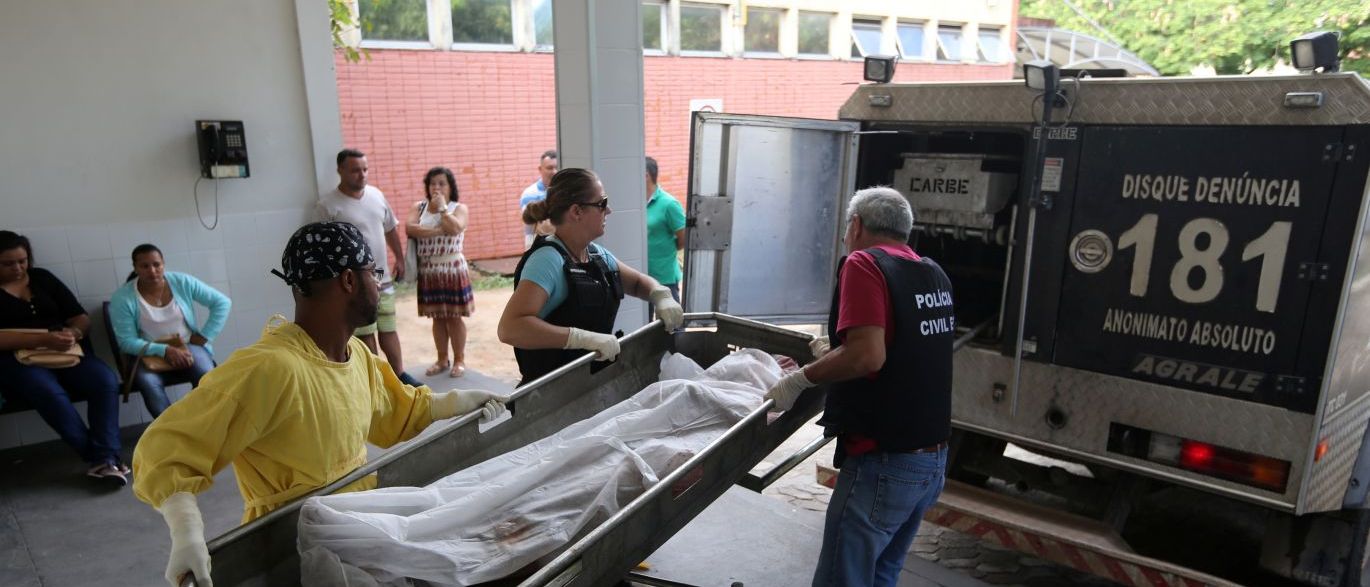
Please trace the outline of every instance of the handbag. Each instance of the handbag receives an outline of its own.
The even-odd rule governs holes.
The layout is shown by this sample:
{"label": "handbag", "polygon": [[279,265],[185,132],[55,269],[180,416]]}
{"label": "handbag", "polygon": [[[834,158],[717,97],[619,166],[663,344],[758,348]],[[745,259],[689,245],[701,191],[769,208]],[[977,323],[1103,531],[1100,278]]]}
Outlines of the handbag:
{"label": "handbag", "polygon": [[[141,362],[141,367],[147,371],[157,373],[177,370],[178,368],[171,365],[165,358],[154,355],[147,355],[146,353],[152,342],[145,344],[139,355],[139,362]],[[179,334],[154,341],[158,344],[163,344],[183,350],[187,350],[187,345],[181,338]]]}
{"label": "handbag", "polygon": [[130,366],[128,375],[124,380],[121,391],[122,403],[127,403],[135,377],[140,368],[155,373],[160,373],[179,369],[170,364],[165,358],[154,355],[148,355],[147,352],[152,344],[156,343],[183,349],[188,348],[185,342],[181,339],[180,335],[176,334],[156,341],[149,341],[143,345],[135,359]]}
{"label": "handbag", "polygon": [[[67,350],[59,350],[42,347],[31,349],[16,349],[14,352],[16,360],[22,365],[40,367],[52,369],[67,368],[77,365],[80,361],[84,354],[79,344],[75,344]],[[0,329],[0,332],[34,334],[45,334],[50,331],[43,329],[9,328],[11,329]]]}

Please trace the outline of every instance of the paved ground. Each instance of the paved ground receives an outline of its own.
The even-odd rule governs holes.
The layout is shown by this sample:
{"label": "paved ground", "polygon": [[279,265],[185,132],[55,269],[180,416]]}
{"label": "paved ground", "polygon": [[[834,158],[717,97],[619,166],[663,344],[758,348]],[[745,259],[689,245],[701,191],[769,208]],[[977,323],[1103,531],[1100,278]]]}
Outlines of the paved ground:
{"label": "paved ground", "polygon": [[[910,559],[933,562],[942,568],[991,584],[1036,587],[1075,586],[1109,586],[1115,583],[1034,557],[1024,555],[930,523],[923,523],[911,551]],[[830,443],[765,490],[764,494],[783,500],[795,507],[818,512],[824,512],[832,491],[816,482],[816,467],[819,462],[831,464],[834,445]],[[821,434],[821,428],[811,423],[778,449],[767,461],[778,462]],[[924,567],[910,564],[905,567],[905,579],[915,580],[928,573]],[[773,465],[764,461],[755,471],[769,470]]]}

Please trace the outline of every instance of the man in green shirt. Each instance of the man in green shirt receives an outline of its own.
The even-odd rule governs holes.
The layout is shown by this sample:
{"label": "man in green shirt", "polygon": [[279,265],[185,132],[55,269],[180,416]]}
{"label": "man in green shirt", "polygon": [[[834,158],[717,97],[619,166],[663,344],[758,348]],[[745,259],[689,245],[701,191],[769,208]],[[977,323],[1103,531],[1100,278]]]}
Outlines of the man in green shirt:
{"label": "man in green shirt", "polygon": [[677,200],[658,186],[658,165],[655,159],[646,156],[646,188],[647,204],[645,214],[647,226],[648,256],[648,274],[669,289],[674,299],[680,301],[679,286],[682,274],[676,253],[684,247],[686,222],[683,208]]}

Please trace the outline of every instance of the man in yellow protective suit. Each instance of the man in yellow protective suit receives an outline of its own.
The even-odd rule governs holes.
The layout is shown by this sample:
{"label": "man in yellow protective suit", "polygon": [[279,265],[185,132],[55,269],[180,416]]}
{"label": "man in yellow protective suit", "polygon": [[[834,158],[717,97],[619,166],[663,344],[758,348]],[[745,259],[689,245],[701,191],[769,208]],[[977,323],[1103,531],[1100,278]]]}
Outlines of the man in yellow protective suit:
{"label": "man in yellow protective suit", "polygon": [[[438,392],[401,383],[389,365],[351,335],[356,327],[375,322],[379,297],[376,261],[357,227],[343,222],[320,222],[300,227],[289,240],[281,262],[285,274],[272,270],[292,287],[296,308],[294,323],[274,316],[256,343],[235,352],[228,360],[204,376],[196,389],[157,418],[141,437],[134,454],[135,496],[161,511],[171,532],[172,546],[165,578],[174,586],[186,572],[193,572],[202,587],[211,584],[209,558],[195,495],[211,486],[214,476],[232,461],[245,505],[244,522],[255,519],[309,492],[335,481],[366,462],[366,442],[386,447],[414,437],[434,421],[480,410],[484,418],[495,419],[505,410],[502,402],[489,392],[477,390]],[[374,474],[345,487],[343,491],[365,490],[377,486]]]}

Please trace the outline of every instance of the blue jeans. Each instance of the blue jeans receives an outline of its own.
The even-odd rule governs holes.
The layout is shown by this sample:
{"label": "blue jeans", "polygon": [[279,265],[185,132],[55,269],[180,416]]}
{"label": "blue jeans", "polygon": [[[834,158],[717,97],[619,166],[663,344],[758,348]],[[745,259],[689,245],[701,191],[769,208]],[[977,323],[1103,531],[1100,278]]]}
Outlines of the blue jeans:
{"label": "blue jeans", "polygon": [[827,512],[822,546],[813,583],[813,587],[895,587],[906,557],[924,514],[935,504],[943,488],[947,454],[944,447],[937,452],[919,453],[873,452],[847,458],[842,467]]}
{"label": "blue jeans", "polygon": [[[32,406],[49,426],[88,463],[94,464],[121,462],[120,454],[118,394],[119,386],[115,373],[85,346],[86,354],[77,365],[68,368],[52,369],[21,365],[10,351],[0,352],[0,378],[10,397],[22,400]],[[87,401],[87,414],[90,424],[89,429],[74,407],[70,391]]]}
{"label": "blue jeans", "polygon": [[187,348],[194,358],[194,364],[186,369],[157,373],[140,368],[134,378],[134,384],[142,396],[147,410],[154,418],[160,415],[170,404],[165,388],[169,380],[172,384],[188,381],[193,387],[197,386],[202,376],[214,367],[213,358],[205,348],[199,345],[189,344]]}

